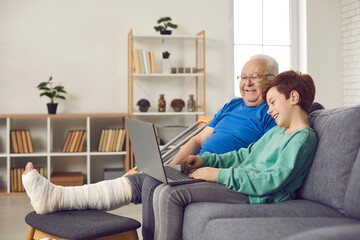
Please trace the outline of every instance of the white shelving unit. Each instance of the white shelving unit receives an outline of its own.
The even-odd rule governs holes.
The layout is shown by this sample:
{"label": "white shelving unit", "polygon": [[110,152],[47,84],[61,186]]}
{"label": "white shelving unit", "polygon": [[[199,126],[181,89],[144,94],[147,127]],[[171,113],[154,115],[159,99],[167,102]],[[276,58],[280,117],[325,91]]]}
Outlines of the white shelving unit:
{"label": "white shelving unit", "polygon": [[[206,114],[206,79],[205,56],[205,32],[204,30],[194,35],[159,35],[153,36],[137,35],[133,35],[133,30],[131,29],[128,34],[128,112],[130,117],[139,116],[194,116],[197,120],[197,117]],[[197,68],[198,73],[168,74],[159,73],[151,74],[138,74],[134,73],[134,67],[133,50],[140,44],[145,44],[145,46],[150,43],[156,46],[161,46],[165,42],[174,42],[176,43],[191,42],[195,43],[194,56],[195,67]],[[168,108],[166,112],[142,112],[134,110],[135,106],[134,97],[134,92],[138,90],[134,86],[135,81],[140,84],[146,81],[152,81],[156,82],[165,79],[169,81],[169,82],[187,80],[193,81],[193,90],[195,94],[196,110],[195,112],[187,112],[186,110],[181,112],[174,112]],[[171,88],[171,83],[167,83],[167,86]],[[170,99],[168,99],[168,106],[170,103]],[[185,103],[188,99],[184,99]],[[187,62],[186,59],[183,61]]]}
{"label": "white shelving unit", "polygon": [[[102,174],[102,169],[97,169],[96,165],[107,166],[106,161],[110,162],[110,165],[116,165],[117,168],[122,167],[128,170],[133,166],[129,161],[129,140],[127,135],[125,141],[125,151],[115,152],[98,152],[97,149],[101,131],[104,128],[125,128],[124,117],[128,117],[128,114],[120,113],[115,113],[111,114],[57,114],[53,115],[41,114],[22,114],[0,115],[0,170],[5,176],[1,180],[6,182],[6,191],[10,193],[10,171],[12,167],[24,167],[26,162],[33,161],[44,168],[45,176],[50,180],[51,173],[57,171],[57,167],[54,165],[60,166],[63,162],[70,163],[69,169],[78,164],[81,168],[85,169],[84,173],[88,184],[94,181],[91,174],[96,172],[98,176]],[[29,129],[31,134],[34,149],[34,153],[13,153],[11,143],[10,132],[15,129]],[[66,135],[70,129],[85,129],[87,132],[84,147],[82,152],[76,152],[68,153],[60,152],[65,141]],[[100,164],[97,158],[102,157]]]}

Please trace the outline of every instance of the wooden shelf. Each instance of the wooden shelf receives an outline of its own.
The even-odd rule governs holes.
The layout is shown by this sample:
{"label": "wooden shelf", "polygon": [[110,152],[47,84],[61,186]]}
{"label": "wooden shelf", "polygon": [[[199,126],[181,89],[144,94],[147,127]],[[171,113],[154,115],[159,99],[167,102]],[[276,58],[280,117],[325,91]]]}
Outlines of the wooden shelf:
{"label": "wooden shelf", "polygon": [[198,40],[202,39],[202,36],[186,35],[133,35],[133,39],[140,40],[193,40],[191,41],[199,39]]}
{"label": "wooden shelf", "polygon": [[[131,28],[128,34],[128,112],[130,117],[139,116],[195,116],[196,120],[199,115],[206,115],[206,78],[205,55],[205,31],[203,30],[196,34],[192,35],[134,35]],[[155,81],[160,78],[173,79],[184,79],[189,78],[194,84],[192,88],[194,93],[196,109],[201,109],[201,112],[166,112],[162,113],[154,112],[136,112],[136,108],[134,100],[134,92],[142,87],[137,86],[135,90],[134,81],[145,78],[148,80]],[[191,41],[195,43],[195,48],[189,49],[190,54],[194,50],[195,63],[194,67],[199,71],[196,73],[182,73],[170,74],[156,73],[152,74],[136,73],[134,72],[135,62],[133,54],[135,48],[134,45],[145,47],[149,44],[148,40],[156,40],[155,45],[152,43],[151,47],[161,46],[165,40],[171,40],[179,42],[181,46],[184,41]],[[177,54],[175,50],[182,51],[186,50],[181,47],[179,48],[175,47],[174,54]],[[182,62],[184,62],[191,56],[187,56]],[[140,84],[144,84],[143,80]],[[152,95],[151,91],[148,95]]]}
{"label": "wooden shelf", "polygon": [[202,77],[205,75],[202,73],[198,73],[194,74],[190,73],[178,74],[165,74],[161,73],[151,74],[135,74],[134,72],[133,76],[136,77],[150,78],[153,77],[171,77],[178,78],[195,77]]}
{"label": "wooden shelf", "polygon": [[189,116],[193,116],[204,115],[204,112],[133,112],[133,115],[136,116],[184,116],[188,115]]}

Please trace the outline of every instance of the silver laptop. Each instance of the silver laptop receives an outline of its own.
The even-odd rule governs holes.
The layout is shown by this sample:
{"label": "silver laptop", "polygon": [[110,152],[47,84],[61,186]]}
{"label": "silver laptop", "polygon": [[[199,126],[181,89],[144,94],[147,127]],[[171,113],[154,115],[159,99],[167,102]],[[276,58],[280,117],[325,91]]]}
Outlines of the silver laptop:
{"label": "silver laptop", "polygon": [[132,148],[134,153],[136,164],[139,170],[164,183],[173,184],[181,184],[201,181],[203,180],[196,180],[188,177],[188,173],[181,172],[179,165],[168,165],[164,166],[163,161],[157,141],[156,133],[155,129],[154,124],[138,120],[127,118],[125,118],[126,127],[129,135]]}

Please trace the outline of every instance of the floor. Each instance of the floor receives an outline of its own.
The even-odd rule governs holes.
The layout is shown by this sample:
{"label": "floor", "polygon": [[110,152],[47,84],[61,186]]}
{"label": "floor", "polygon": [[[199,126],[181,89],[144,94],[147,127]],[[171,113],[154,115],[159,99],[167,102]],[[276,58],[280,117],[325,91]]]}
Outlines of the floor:
{"label": "floor", "polygon": [[[26,238],[28,227],[24,220],[27,213],[33,211],[32,207],[31,207],[29,198],[25,195],[11,195],[7,196],[0,196],[0,240],[25,240]],[[141,222],[141,205],[132,205],[126,206],[109,212],[114,214],[133,218]],[[141,227],[138,231],[139,240],[141,238]]]}

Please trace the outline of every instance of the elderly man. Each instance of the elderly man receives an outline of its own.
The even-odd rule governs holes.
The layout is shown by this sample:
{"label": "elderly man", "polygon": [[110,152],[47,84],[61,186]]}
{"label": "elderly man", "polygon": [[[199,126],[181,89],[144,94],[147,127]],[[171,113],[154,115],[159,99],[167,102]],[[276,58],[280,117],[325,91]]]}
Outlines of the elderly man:
{"label": "elderly man", "polygon": [[[189,140],[181,149],[170,164],[179,164],[183,159],[189,155],[200,155],[204,152],[217,153],[223,153],[239,149],[242,147],[247,147],[250,143],[255,142],[271,128],[276,125],[271,116],[267,115],[268,106],[262,98],[262,90],[265,82],[275,77],[278,73],[278,65],[275,59],[266,55],[255,55],[249,59],[247,63],[243,67],[241,75],[237,77],[240,82],[240,91],[243,98],[237,98],[232,100],[228,103],[216,114],[211,122],[198,134]],[[143,222],[142,228],[144,239],[152,239],[154,232],[154,215],[152,203],[152,197],[154,190],[160,183],[156,180],[150,177],[146,177],[142,186]]]}
{"label": "elderly man", "polygon": [[[276,124],[267,113],[268,107],[262,96],[263,84],[278,74],[278,63],[268,55],[255,55],[244,65],[241,76],[239,76],[242,98],[237,98],[224,105],[222,109],[215,115],[213,119],[202,131],[187,142],[181,149],[170,164],[178,164],[189,155],[200,154],[204,152],[217,153],[224,153],[246,147],[251,143],[256,141]],[[55,186],[37,173],[32,164],[28,162],[23,177],[23,183],[32,205],[37,213],[42,214],[63,210],[82,209],[91,209],[108,210],[118,208],[131,202],[136,204],[143,203],[143,239],[152,239],[154,235],[154,214],[152,202],[153,193],[160,182],[142,173],[130,175],[112,180],[104,181],[79,187],[67,187]]]}

